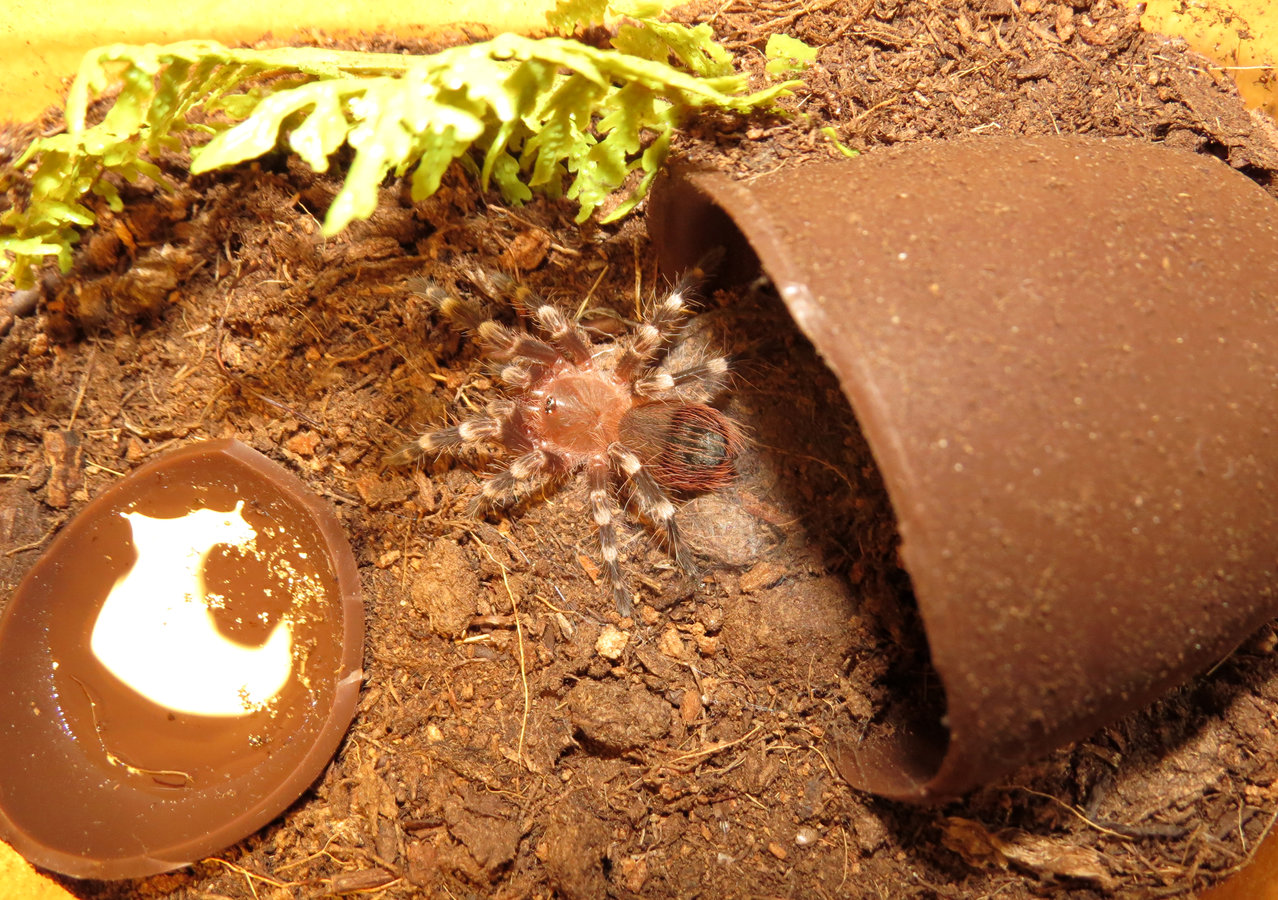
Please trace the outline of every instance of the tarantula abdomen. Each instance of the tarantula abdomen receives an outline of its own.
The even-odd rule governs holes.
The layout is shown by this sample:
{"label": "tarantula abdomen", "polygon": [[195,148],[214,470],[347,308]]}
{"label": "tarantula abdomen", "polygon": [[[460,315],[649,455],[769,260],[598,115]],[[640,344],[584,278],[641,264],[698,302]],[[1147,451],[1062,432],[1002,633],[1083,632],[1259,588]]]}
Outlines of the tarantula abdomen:
{"label": "tarantula abdomen", "polygon": [[657,481],[666,487],[684,494],[717,490],[727,486],[736,478],[735,461],[744,443],[738,426],[721,411],[703,404],[648,403],[636,406],[629,410],[620,423],[621,439],[636,451]]}

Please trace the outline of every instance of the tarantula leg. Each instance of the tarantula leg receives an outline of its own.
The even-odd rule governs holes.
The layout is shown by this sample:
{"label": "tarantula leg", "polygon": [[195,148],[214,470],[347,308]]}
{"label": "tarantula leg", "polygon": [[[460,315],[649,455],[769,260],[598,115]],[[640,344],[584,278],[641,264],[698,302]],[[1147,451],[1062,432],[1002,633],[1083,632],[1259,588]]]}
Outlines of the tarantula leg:
{"label": "tarantula leg", "polygon": [[590,511],[597,530],[600,552],[616,606],[620,615],[629,616],[633,611],[633,599],[624,582],[619,561],[619,553],[611,503],[609,499],[609,467],[606,460],[595,460],[589,464],[587,474],[588,478]]}
{"label": "tarantula leg", "polygon": [[477,515],[485,506],[508,507],[517,504],[539,490],[559,469],[556,458],[544,450],[535,449],[516,457],[507,468],[495,474],[483,482],[480,495],[473,501],[470,512]]}
{"label": "tarantula leg", "polygon": [[714,357],[675,372],[656,371],[648,373],[635,381],[634,390],[639,396],[668,398],[688,403],[706,403],[723,392],[726,387],[729,367],[727,360],[721,357]]}
{"label": "tarantula leg", "polygon": [[488,405],[487,414],[464,420],[456,425],[439,428],[424,432],[416,438],[403,444],[385,458],[386,465],[401,465],[414,462],[424,456],[453,453],[466,445],[494,441],[501,441],[509,430],[509,420],[515,409],[514,404],[508,401],[496,401]]}
{"label": "tarantula leg", "polygon": [[421,280],[414,287],[414,292],[423,297],[458,330],[467,331],[475,331],[484,319],[481,309],[474,303],[463,299],[448,291],[437,283]]}
{"label": "tarantula leg", "polygon": [[538,364],[549,366],[560,360],[560,353],[554,346],[521,330],[512,329],[493,321],[484,321],[477,326],[476,332],[488,357],[498,361],[505,361],[522,358]]}
{"label": "tarantula leg", "polygon": [[633,338],[621,353],[616,366],[616,373],[624,379],[630,380],[647,371],[657,358],[659,350],[677,334],[688,311],[691,291],[698,280],[686,274],[676,285],[672,292],[654,306],[645,321],[639,324]]}
{"label": "tarantula leg", "polygon": [[525,392],[530,388],[533,380],[533,374],[527,366],[519,363],[512,362],[498,369],[497,375],[504,385],[517,392]]}
{"label": "tarantula leg", "polygon": [[470,275],[471,280],[492,299],[509,303],[521,316],[528,316],[544,302],[538,294],[526,285],[504,272],[491,270],[479,270]]}
{"label": "tarantula leg", "polygon": [[541,364],[552,364],[558,357],[559,349],[519,329],[513,329],[485,318],[479,306],[472,301],[464,300],[435,283],[423,281],[415,290],[457,329],[477,335],[488,356],[503,361],[521,357]]}
{"label": "tarantula leg", "polygon": [[726,254],[725,246],[720,245],[712,248],[702,255],[692,268],[686,271],[683,276],[684,279],[689,279],[694,285],[703,282],[716,271]]}
{"label": "tarantula leg", "polygon": [[690,577],[697,578],[698,569],[689,550],[681,537],[674,517],[675,509],[674,504],[635,454],[620,447],[614,447],[613,451],[616,461],[635,488],[634,496],[641,513],[649,517],[658,528],[663,532],[668,551],[674,559],[678,567]]}
{"label": "tarantula leg", "polygon": [[390,465],[400,465],[413,462],[424,456],[455,452],[465,445],[497,440],[503,432],[504,424],[500,418],[489,416],[466,419],[457,425],[440,428],[425,432],[416,438],[403,444],[385,458],[385,462]]}
{"label": "tarantula leg", "polygon": [[591,353],[589,339],[583,330],[553,305],[545,304],[536,309],[535,316],[538,323],[561,354],[575,364],[583,364],[589,360]]}

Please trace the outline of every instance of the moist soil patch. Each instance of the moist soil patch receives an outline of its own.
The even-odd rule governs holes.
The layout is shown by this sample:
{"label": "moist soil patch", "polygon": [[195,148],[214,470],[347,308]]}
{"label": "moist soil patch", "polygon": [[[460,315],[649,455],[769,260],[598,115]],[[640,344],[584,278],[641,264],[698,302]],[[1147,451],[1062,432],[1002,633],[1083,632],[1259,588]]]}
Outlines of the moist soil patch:
{"label": "moist soil patch", "polygon": [[[454,333],[415,291],[423,277],[471,294],[473,273],[499,268],[604,327],[634,320],[641,305],[663,292],[640,217],[615,226],[574,225],[570,205],[543,199],[512,209],[458,172],[420,205],[388,183],[375,216],[326,241],[318,222],[338,183],[282,155],[234,171],[190,179],[177,156],[165,163],[181,184],[173,194],[125,188],[127,207],[86,234],[69,276],[48,275],[38,292],[12,295],[0,317],[0,597],[6,599],[50,538],[91,496],[155,454],[196,439],[234,436],[286,465],[338,508],[360,563],[367,613],[364,692],[351,732],[323,777],[276,822],[236,846],[181,871],[129,883],[66,882],[78,897],[285,897],[357,892],[393,897],[1038,897],[1186,896],[1240,867],[1274,820],[1278,670],[1273,627],[1264,628],[1205,676],[1148,708],[955,804],[920,810],[851,791],[824,754],[828,734],[863,731],[927,663],[905,576],[896,566],[893,516],[872,459],[836,383],[767,288],[704,295],[693,328],[734,358],[735,379],[724,406],[750,436],[733,487],[683,503],[677,517],[705,572],[696,582],[681,574],[634,515],[621,526],[623,570],[638,593],[635,616],[620,619],[603,584],[584,482],[575,478],[505,514],[468,515],[481,476],[501,459],[478,451],[408,469],[385,469],[382,457],[423,428],[482,405],[500,393],[471,341]],[[767,35],[783,31],[821,49],[783,116],[745,120],[710,114],[692,122],[674,152],[749,176],[788,159],[975,133],[1131,135],[1219,156],[1271,189],[1278,158],[1271,129],[1178,43],[1139,31],[1133,14],[1106,1],[724,3],[681,13],[709,22],[761,82]],[[10,156],[49,122],[6,132],[2,156]],[[370,36],[360,49],[433,49]]]}

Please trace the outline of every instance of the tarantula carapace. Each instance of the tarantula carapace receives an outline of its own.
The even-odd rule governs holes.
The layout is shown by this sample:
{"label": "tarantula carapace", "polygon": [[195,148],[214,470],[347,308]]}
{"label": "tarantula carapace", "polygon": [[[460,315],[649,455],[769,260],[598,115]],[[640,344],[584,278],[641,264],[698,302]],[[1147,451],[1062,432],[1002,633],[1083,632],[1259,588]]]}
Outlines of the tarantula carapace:
{"label": "tarantula carapace", "polygon": [[596,343],[584,327],[506,276],[489,275],[490,286],[509,297],[529,327],[509,327],[484,318],[478,306],[431,284],[421,291],[454,325],[477,336],[506,390],[506,397],[490,403],[485,414],[424,433],[387,457],[391,464],[407,463],[427,454],[451,453],[470,444],[495,443],[514,455],[507,465],[484,481],[478,503],[512,506],[547,485],[584,469],[588,481],[590,514],[596,527],[605,572],[619,613],[630,615],[633,601],[621,572],[614,516],[613,475],[629,486],[630,502],[657,528],[679,568],[695,575],[695,564],[677,529],[673,496],[722,488],[734,478],[734,461],[743,443],[739,427],[711,404],[728,387],[728,361],[685,333],[691,291],[702,275],[694,269],[628,333]]}

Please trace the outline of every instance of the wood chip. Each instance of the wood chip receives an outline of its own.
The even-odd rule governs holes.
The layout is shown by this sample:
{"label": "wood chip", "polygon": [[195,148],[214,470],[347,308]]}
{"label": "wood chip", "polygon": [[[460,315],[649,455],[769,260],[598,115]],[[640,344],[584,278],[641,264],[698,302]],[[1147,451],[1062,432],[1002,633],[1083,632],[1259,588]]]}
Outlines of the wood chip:
{"label": "wood chip", "polygon": [[765,560],[758,563],[741,575],[739,581],[739,587],[742,592],[749,594],[774,585],[784,577],[787,571],[785,566],[775,561]]}
{"label": "wood chip", "polygon": [[84,485],[83,452],[80,435],[73,431],[51,430],[43,434],[43,446],[45,458],[49,468],[45,501],[51,507],[63,509],[69,506],[75,494]]}
{"label": "wood chip", "polygon": [[313,432],[307,430],[299,432],[285,441],[285,449],[304,457],[308,457],[313,455],[320,442],[319,436]]}
{"label": "wood chip", "polygon": [[692,725],[700,718],[703,708],[699,693],[695,690],[688,689],[684,691],[680,704],[680,717],[685,725]]}

